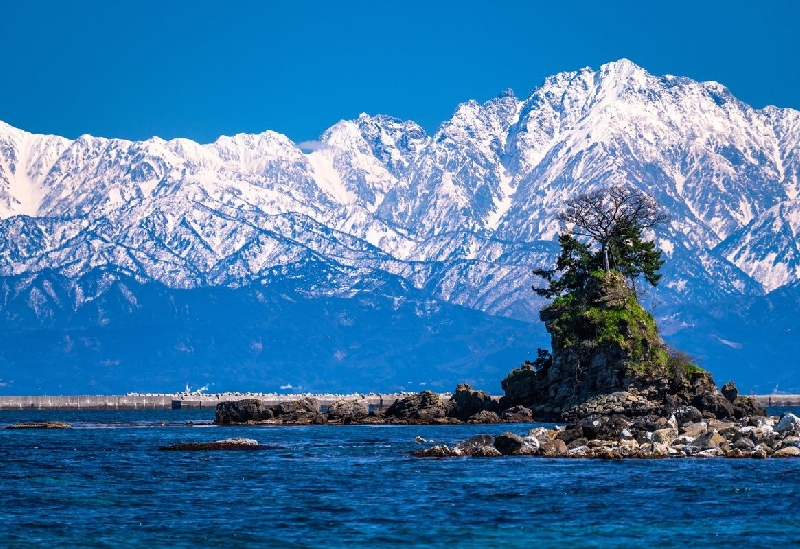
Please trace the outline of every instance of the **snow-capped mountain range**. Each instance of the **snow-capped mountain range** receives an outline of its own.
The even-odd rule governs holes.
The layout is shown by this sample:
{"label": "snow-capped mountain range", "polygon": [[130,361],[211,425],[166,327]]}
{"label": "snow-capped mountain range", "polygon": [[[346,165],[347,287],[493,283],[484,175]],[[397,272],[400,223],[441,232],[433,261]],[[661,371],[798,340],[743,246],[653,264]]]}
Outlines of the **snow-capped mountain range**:
{"label": "snow-capped mountain range", "polygon": [[[186,139],[134,141],[83,136],[75,140],[34,134],[0,123],[0,273],[5,288],[1,303],[9,327],[19,325],[23,316],[12,304],[23,301],[32,312],[27,324],[45,326],[57,316],[78,311],[122,279],[122,286],[157,284],[169,290],[290,286],[305,298],[356,299],[375,292],[401,299],[410,291],[419,299],[457,305],[498,317],[535,322],[541,302],[530,290],[533,268],[551,263],[556,252],[557,213],[567,198],[601,185],[630,183],[654,196],[670,214],[669,224],[653,236],[668,258],[661,286],[650,294],[669,331],[687,333],[693,315],[763,298],[780,289],[793,295],[800,280],[800,252],[796,235],[800,225],[800,112],[771,106],[757,110],[736,99],[723,85],[675,76],[654,76],[625,59],[591,69],[556,74],[522,99],[508,91],[482,104],[468,100],[431,137],[416,123],[379,115],[338,122],[314,142],[298,144],[275,132],[221,138],[205,146]],[[67,292],[61,297],[42,277],[57,277]],[[136,310],[138,297],[128,288],[125,300]],[[744,344],[716,335],[731,350]]]}

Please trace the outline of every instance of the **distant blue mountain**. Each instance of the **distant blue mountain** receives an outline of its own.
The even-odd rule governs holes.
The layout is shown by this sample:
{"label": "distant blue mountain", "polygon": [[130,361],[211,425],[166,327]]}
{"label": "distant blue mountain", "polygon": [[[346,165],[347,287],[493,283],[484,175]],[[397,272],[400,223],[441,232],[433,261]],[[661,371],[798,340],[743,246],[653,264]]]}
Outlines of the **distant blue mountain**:
{"label": "distant blue mountain", "polygon": [[[353,298],[305,296],[289,283],[237,288],[212,287],[175,290],[158,283],[142,284],[123,276],[106,272],[96,278],[88,276],[77,282],[47,271],[25,285],[29,292],[3,303],[6,316],[0,337],[3,352],[0,361],[0,394],[122,394],[128,392],[176,392],[188,385],[213,391],[302,392],[386,392],[432,390],[447,391],[463,380],[499,392],[499,382],[509,366],[532,356],[532,343],[546,335],[540,325],[490,315],[461,306],[432,300],[412,289],[401,298],[372,291]],[[76,292],[104,287],[97,297],[75,311],[72,306]],[[27,300],[33,287],[47,296],[38,303],[45,322],[32,315]]]}

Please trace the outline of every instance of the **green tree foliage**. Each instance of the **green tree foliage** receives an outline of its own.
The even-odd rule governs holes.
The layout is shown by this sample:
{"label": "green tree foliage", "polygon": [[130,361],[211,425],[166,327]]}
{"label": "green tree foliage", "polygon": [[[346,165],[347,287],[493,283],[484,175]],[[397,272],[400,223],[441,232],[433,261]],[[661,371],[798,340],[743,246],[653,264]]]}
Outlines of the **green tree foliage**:
{"label": "green tree foliage", "polygon": [[631,224],[621,224],[608,244],[608,251],[610,267],[620,272],[628,279],[633,281],[640,275],[644,276],[645,280],[653,286],[657,286],[662,276],[658,271],[664,263],[661,251],[656,248],[655,242],[643,240],[641,228]]}
{"label": "green tree foliage", "polygon": [[552,365],[552,355],[548,349],[537,348],[537,357],[532,364],[532,368],[536,371],[548,368]]}
{"label": "green tree foliage", "polygon": [[[612,187],[581,195],[569,201],[559,217],[567,225],[567,229],[558,236],[561,252],[553,269],[536,269],[533,273],[548,282],[546,288],[532,287],[536,293],[549,299],[584,288],[594,272],[616,270],[632,283],[640,274],[653,286],[657,285],[661,277],[658,271],[664,262],[654,242],[643,240],[643,230],[653,228],[667,219],[653,199],[637,190],[623,187]],[[577,237],[588,238],[588,243],[580,242]]]}
{"label": "green tree foliage", "polygon": [[592,253],[588,245],[580,242],[569,233],[561,233],[558,237],[558,241],[561,247],[561,252],[558,258],[554,269],[534,269],[534,274],[546,280],[548,284],[546,288],[538,288],[534,285],[533,289],[537,294],[550,299],[560,295],[584,288],[592,273],[602,267],[602,261],[598,253]]}

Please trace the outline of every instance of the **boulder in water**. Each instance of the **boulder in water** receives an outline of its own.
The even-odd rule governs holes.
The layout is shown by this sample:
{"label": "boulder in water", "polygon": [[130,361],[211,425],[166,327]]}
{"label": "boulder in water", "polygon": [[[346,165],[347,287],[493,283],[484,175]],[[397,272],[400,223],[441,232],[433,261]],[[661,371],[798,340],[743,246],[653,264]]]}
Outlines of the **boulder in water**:
{"label": "boulder in water", "polygon": [[274,447],[260,445],[256,440],[245,438],[231,438],[209,442],[199,442],[179,443],[167,446],[158,447],[160,451],[207,451],[230,450],[256,450],[273,449]]}
{"label": "boulder in water", "polygon": [[279,403],[271,406],[258,399],[248,399],[233,401],[220,402],[216,407],[214,423],[220,425],[255,423],[324,424],[325,418],[320,412],[319,402],[313,398],[305,397],[297,400]]}

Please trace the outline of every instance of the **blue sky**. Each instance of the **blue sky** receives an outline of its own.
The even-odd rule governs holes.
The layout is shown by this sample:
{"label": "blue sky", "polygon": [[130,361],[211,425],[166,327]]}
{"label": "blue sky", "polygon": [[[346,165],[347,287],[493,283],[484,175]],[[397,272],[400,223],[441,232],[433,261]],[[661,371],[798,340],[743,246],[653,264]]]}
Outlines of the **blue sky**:
{"label": "blue sky", "polygon": [[204,1],[138,0],[134,2],[24,0],[0,5],[0,120],[30,132],[58,134],[73,138],[83,133],[132,139],[186,137],[206,143],[224,135],[273,129],[298,142],[313,139],[338,120],[354,118],[361,112],[386,114],[416,121],[431,133],[466,99],[486,100],[509,88],[522,98],[552,73],[600,65],[626,56],[653,74],[673,74],[724,83],[738,98],[759,108],[769,104],[800,109],[800,1],[637,1],[577,2],[409,0],[397,1]]}

